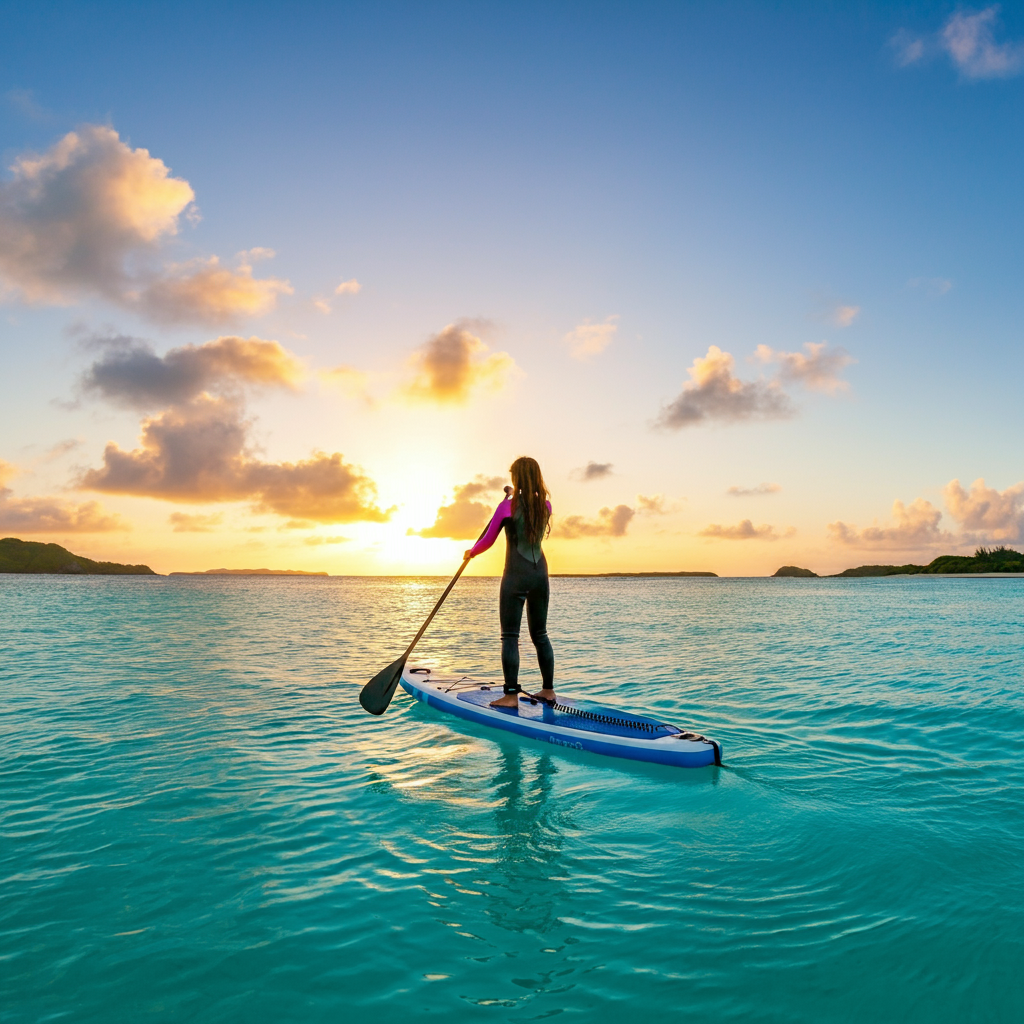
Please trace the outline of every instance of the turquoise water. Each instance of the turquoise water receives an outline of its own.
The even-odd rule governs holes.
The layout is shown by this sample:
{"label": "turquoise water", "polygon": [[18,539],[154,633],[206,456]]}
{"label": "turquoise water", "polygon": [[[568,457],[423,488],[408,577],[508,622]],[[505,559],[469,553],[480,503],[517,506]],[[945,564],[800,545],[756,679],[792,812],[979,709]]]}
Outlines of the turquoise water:
{"label": "turquoise water", "polygon": [[[552,631],[563,692],[659,714],[724,741],[726,767],[684,771],[556,751],[453,721],[400,695],[382,719],[367,717],[355,702],[360,684],[399,654],[445,582],[433,579],[76,578],[0,576],[0,1021],[392,1022],[414,1019],[643,1021],[652,1013],[746,1022],[1009,1022],[1024,1015],[1024,801],[1021,760],[1024,731],[1024,580],[913,578],[849,580],[554,580]],[[462,580],[421,646],[419,661],[493,678],[497,670],[496,579]]]}

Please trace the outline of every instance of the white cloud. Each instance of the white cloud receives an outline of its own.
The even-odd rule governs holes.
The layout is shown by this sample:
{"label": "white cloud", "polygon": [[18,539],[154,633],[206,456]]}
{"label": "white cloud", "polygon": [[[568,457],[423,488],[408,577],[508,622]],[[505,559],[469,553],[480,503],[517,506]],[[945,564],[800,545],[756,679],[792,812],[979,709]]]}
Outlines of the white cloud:
{"label": "white cloud", "polygon": [[841,346],[828,351],[826,342],[804,344],[805,353],[775,351],[763,343],[757,347],[754,358],[763,363],[779,363],[781,378],[787,381],[798,383],[809,389],[831,394],[848,389],[848,383],[839,377],[840,370],[856,361]]}
{"label": "white cloud", "polygon": [[986,487],[984,479],[980,478],[972,484],[969,492],[965,490],[957,479],[952,480],[943,491],[948,512],[965,532],[965,539],[975,542],[1016,542],[1024,540],[1024,481],[1000,492],[994,488]]}
{"label": "white cloud", "polygon": [[905,67],[918,62],[926,56],[926,45],[923,39],[905,30],[900,30],[889,40],[889,44],[895,53],[895,63],[900,67]]}
{"label": "white cloud", "polygon": [[850,327],[860,312],[860,307],[851,305],[837,305],[833,312],[832,318],[835,325],[844,328]]}
{"label": "white cloud", "polygon": [[959,11],[951,16],[941,32],[941,45],[959,71],[967,78],[980,79],[1016,76],[1024,67],[1024,43],[995,43],[994,30],[999,10],[999,5],[993,5],[985,9],[974,13]]}
{"label": "white cloud", "polygon": [[38,103],[32,90],[22,89],[12,89],[5,93],[5,98],[10,107],[30,121],[43,122],[52,120],[52,114]]}
{"label": "white cloud", "polygon": [[921,289],[932,295],[939,296],[946,294],[953,286],[952,280],[942,278],[933,278],[917,277],[908,281],[907,286],[909,288]]}
{"label": "white cloud", "polygon": [[603,323],[594,323],[588,320],[579,325],[565,337],[565,341],[569,347],[571,355],[577,359],[585,361],[605,350],[611,343],[617,330],[618,315],[608,316]]}
{"label": "white cloud", "polygon": [[349,280],[343,281],[333,290],[335,295],[358,294],[361,290],[362,285],[354,278]]}
{"label": "white cloud", "polygon": [[[774,419],[787,417],[793,414],[792,404],[777,382],[752,381],[746,383],[733,375],[735,361],[731,353],[723,352],[717,345],[711,345],[705,357],[697,357],[688,371],[691,379],[684,383],[682,393],[663,409],[657,422],[659,426],[676,429],[714,421],[732,422],[753,419]],[[768,351],[767,346],[759,347]]]}
{"label": "white cloud", "polygon": [[995,33],[1000,8],[997,4],[978,11],[961,10],[951,14],[940,32],[922,37],[904,30],[898,32],[888,41],[894,52],[896,66],[903,67],[921,63],[934,56],[944,54],[965,79],[987,79],[1012,77],[1024,70],[1024,42],[996,42]]}
{"label": "white cloud", "polygon": [[156,320],[170,322],[224,323],[237,317],[262,313],[272,308],[278,296],[292,291],[286,280],[253,278],[251,262],[270,250],[250,250],[234,270],[220,266],[216,256],[161,268],[158,261],[161,246],[178,233],[180,216],[193,212],[194,191],[186,180],[172,176],[168,167],[144,148],[132,149],[109,126],[87,125],[64,136],[45,153],[21,155],[12,165],[13,179],[0,185],[0,286],[29,303],[69,304],[91,293]]}

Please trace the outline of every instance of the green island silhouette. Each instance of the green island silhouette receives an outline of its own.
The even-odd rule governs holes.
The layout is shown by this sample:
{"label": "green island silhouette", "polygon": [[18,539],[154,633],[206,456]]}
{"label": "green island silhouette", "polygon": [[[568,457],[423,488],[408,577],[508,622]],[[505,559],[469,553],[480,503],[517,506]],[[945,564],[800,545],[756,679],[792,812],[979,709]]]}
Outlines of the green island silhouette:
{"label": "green island silhouette", "polygon": [[72,553],[62,546],[52,543],[26,541],[9,537],[0,539],[0,573],[33,573],[83,575],[158,575],[147,565],[127,565],[113,562],[95,561]]}
{"label": "green island silhouette", "polygon": [[[942,555],[926,565],[911,564],[899,565],[865,565],[845,570],[826,578],[877,577],[896,575],[943,574],[1024,573],[1024,554],[1003,546],[991,548],[978,547],[973,556]],[[811,577],[818,578],[818,574],[806,569],[795,566],[783,566],[772,575],[778,577]]]}

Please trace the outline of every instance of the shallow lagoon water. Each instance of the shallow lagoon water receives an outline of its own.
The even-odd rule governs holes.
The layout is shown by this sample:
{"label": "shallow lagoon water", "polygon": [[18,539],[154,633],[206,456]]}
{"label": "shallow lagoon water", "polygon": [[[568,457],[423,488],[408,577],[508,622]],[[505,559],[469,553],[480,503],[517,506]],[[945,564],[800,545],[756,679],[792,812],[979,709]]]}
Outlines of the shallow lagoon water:
{"label": "shallow lagoon water", "polygon": [[[640,1021],[655,1013],[749,1022],[1004,1022],[1024,1017],[1024,580],[917,578],[841,580],[553,580],[552,631],[562,692],[655,713],[724,741],[726,766],[689,771],[631,764],[491,734],[399,697],[380,720],[364,715],[356,700],[360,685],[402,651],[445,582],[437,579],[313,578],[80,578],[0,576],[0,1021],[392,1022],[412,1019]],[[497,678],[496,579],[463,579],[417,651],[420,663]]]}

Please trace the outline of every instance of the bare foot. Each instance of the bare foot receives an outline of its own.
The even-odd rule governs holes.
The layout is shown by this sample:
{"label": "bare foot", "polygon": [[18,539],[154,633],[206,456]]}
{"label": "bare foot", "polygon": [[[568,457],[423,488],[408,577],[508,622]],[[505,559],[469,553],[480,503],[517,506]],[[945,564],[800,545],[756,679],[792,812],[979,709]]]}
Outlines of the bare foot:
{"label": "bare foot", "polygon": [[519,702],[519,696],[516,692],[515,694],[505,694],[498,700],[490,702],[490,707],[503,708],[518,708]]}
{"label": "bare foot", "polygon": [[555,689],[551,688],[543,688],[535,694],[536,697],[544,701],[553,703],[556,699]]}

